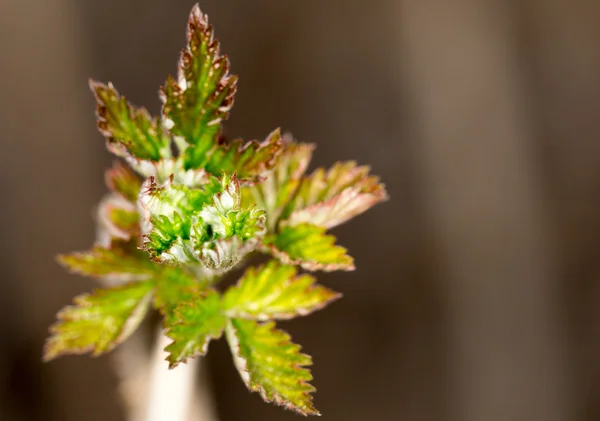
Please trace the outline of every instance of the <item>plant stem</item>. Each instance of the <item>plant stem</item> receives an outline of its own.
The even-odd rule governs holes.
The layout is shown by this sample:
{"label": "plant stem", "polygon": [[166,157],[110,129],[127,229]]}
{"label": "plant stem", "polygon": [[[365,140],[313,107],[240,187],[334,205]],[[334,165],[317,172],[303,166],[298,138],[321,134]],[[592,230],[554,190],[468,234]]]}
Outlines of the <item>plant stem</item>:
{"label": "plant stem", "polygon": [[175,370],[169,370],[165,360],[167,353],[163,350],[171,341],[164,334],[161,328],[157,334],[153,352],[148,365],[148,369],[150,374],[144,421],[167,421],[176,420],[199,421],[217,421],[210,389],[204,370],[201,370],[204,362],[200,359],[191,359],[185,366],[180,366]]}

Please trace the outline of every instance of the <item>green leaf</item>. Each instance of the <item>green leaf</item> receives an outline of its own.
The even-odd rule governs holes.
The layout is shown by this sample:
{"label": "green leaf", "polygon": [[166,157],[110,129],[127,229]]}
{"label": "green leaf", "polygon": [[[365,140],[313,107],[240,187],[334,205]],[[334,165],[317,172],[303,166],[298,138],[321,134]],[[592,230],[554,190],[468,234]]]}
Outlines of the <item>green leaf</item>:
{"label": "green leaf", "polygon": [[139,224],[140,218],[135,204],[126,199],[122,195],[115,193],[109,193],[103,198],[98,207],[97,213],[98,229],[99,236],[107,239],[101,243],[109,243],[113,239],[118,239],[126,241],[139,234],[140,228]]}
{"label": "green leaf", "polygon": [[51,335],[45,344],[44,360],[48,361],[62,355],[92,352],[96,356],[109,351],[129,337],[137,328],[143,319],[149,306],[152,294],[152,282],[136,282],[112,288],[96,290],[93,294],[87,294],[76,297],[74,301],[75,305],[66,307],[57,314],[58,322],[50,328]]}
{"label": "green leaf", "polygon": [[324,307],[331,302],[338,299],[341,295],[324,287],[315,285],[315,278],[307,274],[296,276],[296,267],[278,264],[275,260],[259,268],[250,267],[235,287],[230,288],[223,297],[223,308],[227,317],[238,318],[249,318],[259,320],[288,319],[309,314]]}
{"label": "green leaf", "polygon": [[239,319],[232,319],[227,323],[226,336],[234,358],[234,362],[244,382],[251,391],[259,392],[264,400],[280,405],[304,415],[320,415],[314,407],[310,393],[314,392],[315,388],[309,383],[312,379],[310,371],[304,367],[313,364],[310,356],[300,353],[300,346],[291,342],[289,335],[282,331],[274,328],[274,322],[259,324],[254,321]]}
{"label": "green leaf", "polygon": [[162,215],[151,218],[152,229],[148,234],[143,237],[143,244],[142,249],[148,252],[152,260],[158,262],[168,262],[178,260],[184,263],[183,259],[177,257],[177,253],[170,249],[174,247],[179,240],[184,241],[189,241],[190,236],[191,222],[189,219],[183,219],[179,213],[175,213],[170,220],[166,215]]}
{"label": "green leaf", "polygon": [[224,143],[214,148],[209,157],[205,165],[205,170],[215,175],[219,175],[223,172],[232,173],[236,173],[238,178],[245,183],[255,183],[261,181],[268,173],[275,163],[278,156],[283,146],[282,139],[278,128],[268,136],[263,142],[253,141],[245,142],[240,139],[235,140],[229,143]]}
{"label": "green leaf", "polygon": [[285,264],[298,265],[309,271],[321,270],[325,271],[344,270],[354,270],[354,265],[352,257],[348,256],[345,248],[335,245],[335,237],[331,235],[325,235],[325,228],[305,223],[295,226],[286,226],[281,228],[280,232],[265,239],[265,244],[270,252]]}
{"label": "green leaf", "polygon": [[134,242],[113,241],[110,248],[104,248],[96,245],[92,250],[85,252],[77,252],[58,256],[58,260],[61,264],[75,273],[98,278],[116,281],[127,281],[147,279],[157,271],[156,266],[148,259],[147,255],[138,251]]}
{"label": "green leaf", "polygon": [[259,184],[249,187],[243,188],[243,204],[255,203],[258,207],[266,210],[268,227],[269,231],[273,232],[285,207],[290,200],[297,189],[301,179],[309,163],[315,146],[311,144],[296,143],[287,138],[285,141],[283,150],[279,156],[273,169],[264,181]]}
{"label": "green leaf", "polygon": [[164,269],[154,277],[155,284],[154,307],[158,309],[165,318],[165,325],[174,323],[176,316],[174,312],[175,308],[181,303],[190,301],[199,295],[201,291],[207,287],[207,279],[197,279],[194,275],[184,268],[176,267],[165,265],[160,265]]}
{"label": "green leaf", "polygon": [[161,89],[161,97],[164,103],[163,110],[166,125],[173,135],[181,137],[191,146],[186,149],[185,143],[179,141],[177,145],[184,148],[185,168],[200,168],[206,160],[206,154],[216,144],[222,121],[226,119],[233,104],[237,81],[237,76],[229,75],[229,59],[219,54],[219,43],[213,36],[213,30],[206,15],[202,14],[198,5],[194,5],[189,18],[187,34],[187,48],[182,51],[178,69],[178,81],[170,77]]}
{"label": "green leaf", "polygon": [[90,88],[95,94],[97,101],[97,122],[99,130],[107,139],[107,148],[118,156],[125,157],[131,156],[138,159],[157,161],[162,158],[170,158],[170,138],[165,134],[157,118],[152,118],[145,108],[136,108],[129,104],[125,98],[120,96],[112,84],[105,85],[90,79]]}
{"label": "green leaf", "polygon": [[387,194],[384,186],[379,181],[379,177],[369,176],[370,168],[366,166],[357,166],[356,162],[338,162],[326,172],[323,168],[318,169],[309,176],[303,178],[299,188],[286,212],[286,224],[293,225],[304,223],[310,223],[328,228],[340,225],[355,216],[362,213],[381,201],[387,200]]}
{"label": "green leaf", "polygon": [[223,315],[220,308],[220,295],[214,291],[208,291],[205,297],[197,296],[193,299],[178,306],[175,311],[176,318],[167,325],[167,336],[174,341],[164,349],[169,353],[167,360],[172,368],[192,357],[206,354],[210,339],[220,339],[227,320]]}
{"label": "green leaf", "polygon": [[128,167],[119,161],[115,161],[112,168],[106,171],[105,176],[106,183],[110,190],[119,194],[124,198],[132,202],[136,202],[139,194],[142,182],[136,174]]}

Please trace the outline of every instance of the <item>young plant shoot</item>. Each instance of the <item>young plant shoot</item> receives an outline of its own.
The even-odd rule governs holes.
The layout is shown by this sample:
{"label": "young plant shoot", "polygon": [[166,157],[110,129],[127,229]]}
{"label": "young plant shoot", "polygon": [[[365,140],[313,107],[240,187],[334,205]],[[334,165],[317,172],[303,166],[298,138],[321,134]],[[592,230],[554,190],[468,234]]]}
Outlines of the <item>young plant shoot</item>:
{"label": "young plant shoot", "polygon": [[[275,130],[262,141],[225,140],[221,137],[222,125],[232,107],[238,79],[229,72],[229,59],[221,53],[211,25],[197,5],[191,10],[187,30],[187,46],[180,55],[177,79],[169,77],[161,88],[162,116],[153,118],[145,108],[138,108],[127,102],[110,83],[89,82],[97,101],[98,128],[106,140],[107,149],[119,158],[105,176],[109,192],[98,205],[98,242],[91,250],[59,256],[59,261],[72,272],[101,279],[105,288],[76,297],[73,305],[61,309],[45,346],[45,361],[67,354],[90,353],[95,356],[108,352],[131,336],[152,307],[161,313],[165,333],[172,341],[166,349],[171,369],[190,358],[206,355],[210,341],[225,336],[242,379],[251,391],[259,392],[262,398],[305,415],[319,415],[312,402],[311,357],[300,352],[300,346],[292,342],[289,335],[276,327],[276,322],[310,314],[339,298],[340,294],[316,283],[315,271],[354,270],[353,259],[328,231],[388,198],[384,187],[368,168],[348,161],[306,174],[315,145],[297,142]],[[271,257],[264,265],[247,267],[237,284],[222,292],[216,289],[222,277],[259,252]]]}

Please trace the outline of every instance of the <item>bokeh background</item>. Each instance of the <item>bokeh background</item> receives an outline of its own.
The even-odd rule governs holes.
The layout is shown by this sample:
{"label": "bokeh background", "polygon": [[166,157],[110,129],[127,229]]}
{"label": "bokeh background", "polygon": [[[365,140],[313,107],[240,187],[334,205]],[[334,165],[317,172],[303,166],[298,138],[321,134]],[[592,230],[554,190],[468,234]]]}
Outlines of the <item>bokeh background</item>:
{"label": "bokeh background", "polygon": [[[318,143],[315,165],[329,165],[340,159],[369,163],[387,184],[392,200],[334,231],[358,262],[356,272],[318,275],[323,283],[344,293],[345,298],[324,311],[284,325],[315,361],[316,404],[328,421],[382,420],[439,421],[600,421],[600,2],[593,0],[228,0],[201,0],[202,10],[209,14],[240,82],[235,108],[227,125],[227,135],[261,139],[278,125],[301,140]],[[41,362],[42,345],[55,312],[77,294],[95,287],[91,280],[68,275],[53,261],[56,253],[87,248],[94,239],[93,208],[105,190],[102,171],[112,162],[94,125],[94,102],[86,84],[89,76],[114,83],[133,102],[159,112],[157,90],[169,73],[175,73],[178,52],[184,44],[185,20],[194,0],[104,0],[100,2],[69,0],[0,0],[0,233],[0,420],[82,421],[125,420],[111,358],[69,357],[46,365]],[[291,420],[298,416],[261,402],[259,396],[247,392],[234,369],[224,342],[212,343],[208,363],[219,420]]]}

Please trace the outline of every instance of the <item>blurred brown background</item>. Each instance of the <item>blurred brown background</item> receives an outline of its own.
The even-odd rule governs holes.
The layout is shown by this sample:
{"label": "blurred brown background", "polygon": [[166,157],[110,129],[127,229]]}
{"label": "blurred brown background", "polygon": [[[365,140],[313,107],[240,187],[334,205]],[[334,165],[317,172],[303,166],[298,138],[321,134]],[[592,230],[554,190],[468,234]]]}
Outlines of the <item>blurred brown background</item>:
{"label": "blurred brown background", "polygon": [[[320,280],[346,296],[325,311],[284,325],[313,357],[317,405],[328,421],[380,420],[441,421],[600,420],[600,3],[596,0],[372,0],[368,2],[349,0],[202,0],[201,7],[209,16],[241,82],[227,134],[261,138],[276,126],[292,131],[299,140],[317,143],[316,165],[328,165],[341,158],[370,164],[386,183],[393,199],[335,231],[357,260],[357,272],[319,275]],[[185,20],[194,0],[105,0],[101,2],[66,0],[0,0],[0,182],[3,188],[0,210],[2,276],[0,282],[0,420],[88,421],[124,419],[109,358],[72,357],[43,365],[40,360],[42,344],[55,312],[77,293],[93,288],[93,281],[68,275],[52,260],[55,253],[86,248],[93,240],[92,209],[103,193],[103,170],[111,160],[94,125],[94,101],[86,86],[88,76],[113,83],[135,103],[159,112],[158,87],[175,70],[178,52],[184,44]],[[243,388],[223,341],[211,345],[209,361],[220,420],[290,420],[297,416],[266,404]]]}

